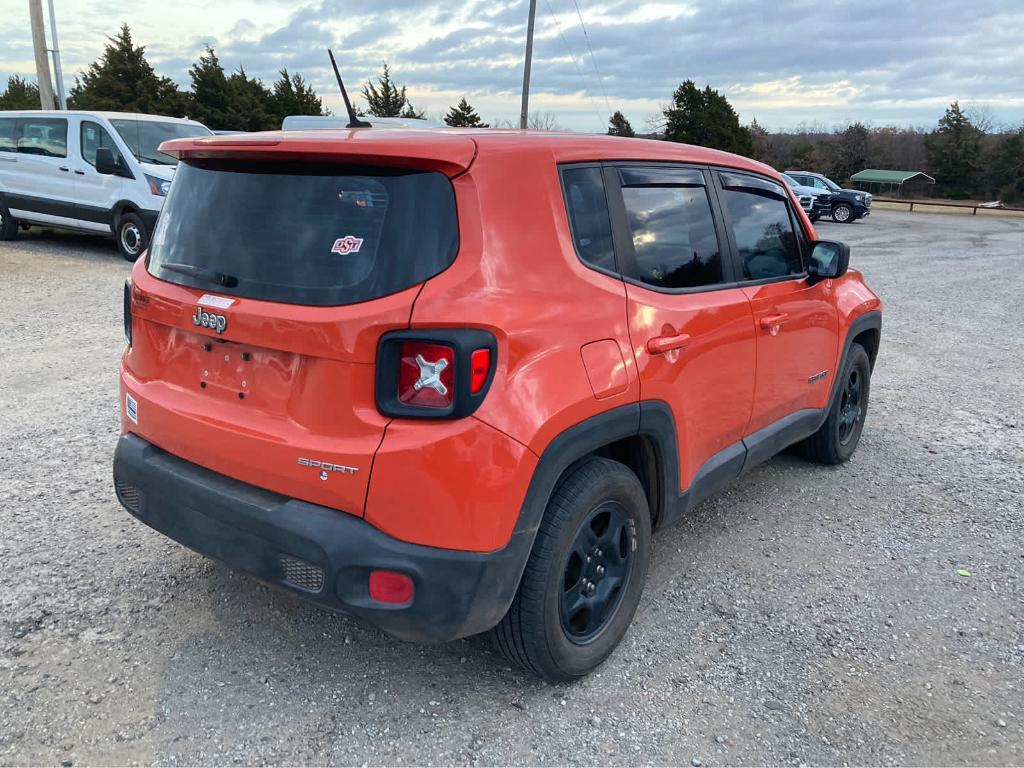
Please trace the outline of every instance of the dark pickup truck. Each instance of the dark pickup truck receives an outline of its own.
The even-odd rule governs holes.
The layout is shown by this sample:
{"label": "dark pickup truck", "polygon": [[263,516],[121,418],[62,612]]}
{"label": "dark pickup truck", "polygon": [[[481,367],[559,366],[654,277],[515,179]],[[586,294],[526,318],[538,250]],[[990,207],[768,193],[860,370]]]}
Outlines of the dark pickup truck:
{"label": "dark pickup truck", "polygon": [[830,192],[832,196],[831,216],[834,221],[840,223],[849,223],[868,216],[871,212],[872,194],[856,190],[844,189],[822,174],[813,172],[794,170],[786,170],[785,174],[790,176],[800,184],[809,187],[813,187]]}

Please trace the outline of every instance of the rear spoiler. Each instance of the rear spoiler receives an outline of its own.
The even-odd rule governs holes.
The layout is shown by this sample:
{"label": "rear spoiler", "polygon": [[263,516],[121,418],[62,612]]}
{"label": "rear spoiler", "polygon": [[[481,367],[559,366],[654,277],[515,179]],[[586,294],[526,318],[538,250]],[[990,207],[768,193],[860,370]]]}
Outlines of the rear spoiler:
{"label": "rear spoiler", "polygon": [[451,177],[467,172],[477,153],[477,143],[469,136],[433,129],[422,130],[404,129],[377,131],[360,129],[324,130],[259,133],[200,137],[170,140],[161,144],[159,150],[180,160],[199,159],[229,159],[273,160],[370,165],[437,171]]}

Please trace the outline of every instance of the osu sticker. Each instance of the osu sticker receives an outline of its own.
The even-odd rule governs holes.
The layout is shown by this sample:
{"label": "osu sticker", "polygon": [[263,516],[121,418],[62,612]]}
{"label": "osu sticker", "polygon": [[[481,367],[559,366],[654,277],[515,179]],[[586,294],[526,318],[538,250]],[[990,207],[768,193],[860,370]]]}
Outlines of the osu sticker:
{"label": "osu sticker", "polygon": [[359,252],[363,243],[363,239],[349,235],[344,237],[336,239],[331,249],[332,253],[337,253],[342,255]]}

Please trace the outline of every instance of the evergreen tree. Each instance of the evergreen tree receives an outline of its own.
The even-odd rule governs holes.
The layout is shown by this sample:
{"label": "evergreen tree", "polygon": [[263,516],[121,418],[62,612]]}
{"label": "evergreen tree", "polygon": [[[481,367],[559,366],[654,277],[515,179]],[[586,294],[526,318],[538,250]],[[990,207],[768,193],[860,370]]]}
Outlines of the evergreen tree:
{"label": "evergreen tree", "polygon": [[226,80],[229,94],[231,129],[246,131],[262,131],[279,129],[281,125],[272,106],[272,94],[260,79],[250,79],[242,67]]}
{"label": "evergreen tree", "polygon": [[40,98],[38,86],[34,83],[24,79],[17,75],[11,75],[8,80],[6,90],[0,94],[0,110],[25,110],[40,109]]}
{"label": "evergreen tree", "polygon": [[870,136],[867,127],[858,121],[847,126],[838,136],[838,141],[835,148],[834,159],[831,169],[831,175],[834,180],[841,184],[849,180],[852,175],[870,166]]}
{"label": "evergreen tree", "polygon": [[607,131],[608,135],[624,137],[635,137],[635,133],[627,119],[621,111],[615,111],[609,119],[609,127]]}
{"label": "evergreen tree", "polygon": [[1017,204],[1024,202],[1024,124],[1016,132],[1011,134],[995,151],[988,165],[994,188],[999,199],[1006,203]]}
{"label": "evergreen tree", "polygon": [[936,180],[936,192],[954,198],[969,197],[975,190],[980,162],[982,133],[961,109],[958,102],[954,101],[940,120],[937,129],[925,137],[925,146],[928,154],[930,171]]}
{"label": "evergreen tree", "polygon": [[444,118],[444,122],[448,125],[454,127],[467,127],[488,128],[488,124],[482,122],[480,117],[472,106],[467,101],[464,96],[458,104],[450,109]]}
{"label": "evergreen tree", "polygon": [[311,87],[304,80],[300,74],[289,74],[288,69],[282,69],[278,80],[274,83],[271,96],[270,110],[276,121],[276,127],[280,128],[282,120],[289,115],[324,115],[322,101]]}
{"label": "evergreen tree", "polygon": [[774,165],[773,160],[774,147],[769,133],[754,117],[748,127],[751,138],[751,157],[759,161]]}
{"label": "evergreen tree", "polygon": [[362,88],[362,95],[368,106],[369,116],[384,117],[423,118],[426,112],[416,110],[408,99],[406,93],[406,86],[398,87],[391,79],[389,65],[385,62],[383,66],[383,72],[378,78],[376,86],[372,81],[368,81]]}
{"label": "evergreen tree", "polygon": [[134,47],[128,24],[123,24],[118,35],[110,38],[101,58],[92,64],[87,71],[77,78],[69,96],[69,107],[75,109],[120,111],[181,116],[187,113],[189,96],[181,92],[170,78],[158,76],[145,58],[144,47]]}
{"label": "evergreen tree", "polygon": [[207,46],[205,52],[189,70],[191,79],[192,111],[191,116],[213,130],[233,130],[231,110],[231,96],[226,75],[212,47]]}
{"label": "evergreen tree", "polygon": [[749,129],[740,125],[738,115],[723,95],[707,86],[703,91],[698,89],[692,80],[687,80],[680,85],[673,94],[672,102],[664,112],[666,121],[665,134],[667,140],[698,145],[743,154],[750,154],[752,141]]}

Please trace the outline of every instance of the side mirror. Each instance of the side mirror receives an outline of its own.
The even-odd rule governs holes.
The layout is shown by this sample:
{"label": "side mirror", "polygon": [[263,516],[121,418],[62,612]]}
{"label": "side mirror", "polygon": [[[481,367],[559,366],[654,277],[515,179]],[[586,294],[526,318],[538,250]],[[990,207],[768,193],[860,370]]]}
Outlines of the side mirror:
{"label": "side mirror", "polygon": [[850,248],[846,243],[835,241],[814,241],[808,268],[808,274],[813,282],[840,277],[848,271]]}
{"label": "side mirror", "polygon": [[121,176],[132,178],[131,172],[122,165],[119,159],[115,160],[112,149],[108,147],[99,147],[96,151],[96,169],[99,174]]}

